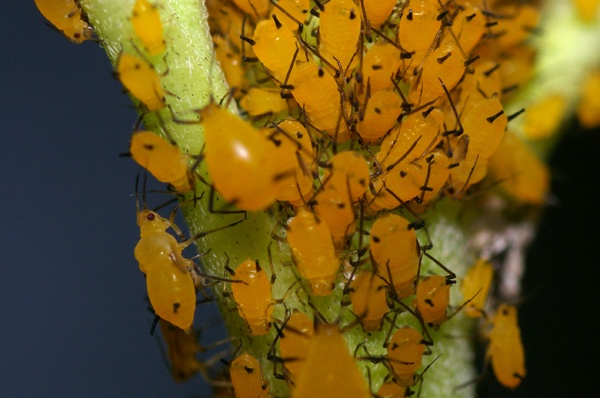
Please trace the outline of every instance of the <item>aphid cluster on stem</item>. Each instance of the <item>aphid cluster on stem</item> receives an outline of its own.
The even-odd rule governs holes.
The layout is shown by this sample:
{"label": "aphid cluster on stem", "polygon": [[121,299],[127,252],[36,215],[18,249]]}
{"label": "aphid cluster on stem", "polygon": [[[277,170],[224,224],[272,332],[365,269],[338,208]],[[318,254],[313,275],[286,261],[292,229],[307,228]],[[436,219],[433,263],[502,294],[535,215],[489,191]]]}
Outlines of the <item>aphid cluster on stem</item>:
{"label": "aphid cluster on stem", "polygon": [[[156,115],[165,138],[147,130],[133,132],[128,155],[158,180],[169,185],[184,202],[178,206],[207,206],[207,217],[244,217],[185,239],[173,220],[145,207],[136,213],[141,237],[134,254],[146,279],[148,296],[167,340],[174,377],[188,378],[189,374],[207,369],[195,359],[195,344],[178,353],[171,340],[184,341],[195,324],[197,292],[214,280],[215,290],[227,296],[243,335],[228,365],[228,381],[239,397],[277,396],[288,387],[292,397],[317,396],[410,396],[416,389],[426,388],[426,378],[436,372],[436,352],[441,330],[456,316],[485,317],[482,328],[489,344],[486,356],[501,384],[514,389],[526,374],[515,307],[500,303],[495,311],[486,305],[493,281],[489,263],[479,262],[458,282],[466,266],[450,267],[439,260],[439,238],[431,212],[445,198],[466,202],[472,196],[496,195],[532,206],[543,206],[548,189],[548,171],[535,155],[510,129],[510,121],[522,112],[507,116],[502,103],[529,79],[534,50],[526,43],[539,21],[536,7],[515,1],[453,0],[449,1],[297,0],[206,0],[215,57],[230,85],[229,95],[185,110],[175,104],[177,97],[165,84],[170,58],[178,54],[167,37],[169,16],[161,9],[162,1],[135,0],[129,13],[130,49],[121,49],[113,73],[137,101],[140,113]],[[182,253],[193,242],[221,229],[239,230],[252,212],[266,211],[273,219],[273,244],[259,248],[261,259],[244,252],[245,260],[230,264],[227,251],[210,253],[225,265],[219,275],[204,275],[200,262]],[[74,8],[50,17],[40,0],[35,0],[43,14],[72,40],[89,37],[89,31],[75,2],[64,1]],[[168,125],[202,125],[204,144],[198,153],[187,154],[170,135]],[[224,105],[235,100],[242,109],[241,116],[230,112]],[[373,336],[363,342],[352,338],[363,331]],[[197,193],[206,191],[210,200],[199,201]],[[591,112],[583,105],[580,113],[588,120]],[[177,338],[168,327],[185,332]],[[461,285],[462,304],[458,298],[457,283]]]}

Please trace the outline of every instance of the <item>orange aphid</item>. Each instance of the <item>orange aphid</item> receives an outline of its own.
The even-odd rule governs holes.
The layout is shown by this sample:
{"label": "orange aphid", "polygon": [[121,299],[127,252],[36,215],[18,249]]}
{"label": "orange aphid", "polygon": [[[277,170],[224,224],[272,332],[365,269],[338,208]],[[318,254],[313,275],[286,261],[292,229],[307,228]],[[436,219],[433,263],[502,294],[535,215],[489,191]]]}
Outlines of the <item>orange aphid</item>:
{"label": "orange aphid", "polygon": [[511,196],[523,202],[538,205],[542,205],[546,203],[550,185],[550,174],[548,168],[526,144],[514,134],[509,131],[507,131],[495,154],[490,158],[489,163],[490,172],[496,180],[501,181],[500,187]]}
{"label": "orange aphid", "polygon": [[435,275],[426,277],[420,281],[417,287],[415,305],[425,322],[437,327],[445,321],[446,317],[446,311],[448,307],[450,298],[450,280],[445,277]]}
{"label": "orange aphid", "polygon": [[289,380],[296,380],[304,365],[314,328],[314,324],[312,320],[308,318],[305,314],[295,310],[286,321],[283,335],[279,338],[280,346],[281,358],[287,371]]}
{"label": "orange aphid", "polygon": [[336,255],[329,229],[326,223],[318,218],[306,208],[300,208],[297,214],[289,224],[287,231],[287,239],[298,269],[301,275],[308,280],[311,286],[313,295],[320,296],[329,295],[332,291],[335,278],[340,262]]}
{"label": "orange aphid", "polygon": [[275,201],[274,174],[270,161],[269,144],[266,138],[250,124],[212,102],[201,111],[201,119],[204,129],[206,148],[205,159],[211,179],[215,188],[228,202],[232,202],[240,209],[251,211],[261,210],[268,207]]}
{"label": "orange aphid", "polygon": [[377,218],[370,232],[370,248],[371,254],[377,265],[377,273],[391,286],[396,290],[413,290],[412,283],[417,275],[419,263],[419,253],[418,244],[415,231],[410,227],[410,223],[401,216],[393,214],[386,214]]}
{"label": "orange aphid", "polygon": [[170,143],[161,137],[154,133],[149,131],[140,131],[133,134],[130,145],[130,149],[131,157],[140,165],[148,170],[159,181],[173,185],[178,192],[183,193],[187,192],[191,190],[191,177],[189,167],[186,160],[186,157],[176,145]]}
{"label": "orange aphid", "polygon": [[581,94],[580,101],[577,108],[577,116],[580,123],[583,127],[591,129],[600,125],[600,69],[591,73],[582,81],[581,88]]}
{"label": "orange aphid", "polygon": [[233,296],[237,304],[239,313],[246,321],[251,330],[252,334],[256,336],[265,334],[269,332],[271,323],[271,316],[274,308],[272,303],[271,286],[269,279],[266,273],[259,265],[256,261],[246,260],[240,264],[235,271],[235,276],[243,283],[236,283],[232,284],[231,288]]}
{"label": "orange aphid", "polygon": [[563,120],[567,106],[567,102],[563,96],[559,94],[554,94],[544,98],[527,107],[524,117],[522,128],[524,133],[529,139],[534,140],[544,139],[549,137],[556,132],[560,124]]}
{"label": "orange aphid", "polygon": [[482,259],[478,259],[467,271],[461,283],[460,289],[463,296],[463,304],[469,301],[464,308],[464,313],[470,317],[481,317],[484,313],[484,306],[492,283],[494,270],[491,263]]}
{"label": "orange aphid", "polygon": [[371,397],[366,383],[354,359],[350,354],[346,343],[338,326],[329,324],[317,325],[315,333],[311,339],[303,368],[297,380],[296,387],[292,392],[292,398],[310,398],[317,397],[344,398],[348,397],[365,398]]}
{"label": "orange aphid", "polygon": [[423,336],[414,328],[406,326],[399,329],[394,333],[387,349],[390,362],[395,374],[405,385],[410,386],[414,384],[414,375],[421,366],[422,362],[422,356],[426,346],[423,342]]}
{"label": "orange aphid", "polygon": [[513,389],[519,386],[522,380],[526,375],[524,351],[518,324],[517,313],[516,307],[506,304],[501,304],[491,319],[488,323],[489,329],[486,333],[489,343],[486,353],[486,358],[491,361],[495,376],[500,383],[506,387]]}
{"label": "orange aphid", "polygon": [[233,361],[230,366],[230,375],[236,398],[265,398],[269,396],[269,390],[268,386],[264,384],[262,374],[261,366],[258,360],[247,352],[244,352]]}
{"label": "orange aphid", "polygon": [[359,272],[350,283],[350,299],[353,306],[353,312],[359,319],[362,325],[364,331],[373,331],[381,329],[382,321],[384,316],[389,310],[386,297],[386,283],[371,272]]}

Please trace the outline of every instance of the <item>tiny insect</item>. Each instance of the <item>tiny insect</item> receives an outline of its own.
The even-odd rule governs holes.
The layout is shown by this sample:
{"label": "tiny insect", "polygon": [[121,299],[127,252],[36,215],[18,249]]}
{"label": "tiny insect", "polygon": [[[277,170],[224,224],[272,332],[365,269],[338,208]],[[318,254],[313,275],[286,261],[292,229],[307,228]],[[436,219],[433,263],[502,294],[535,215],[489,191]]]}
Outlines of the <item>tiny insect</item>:
{"label": "tiny insect", "polygon": [[291,30],[284,26],[275,18],[259,21],[255,29],[252,40],[245,38],[251,45],[253,51],[264,67],[270,71],[274,78],[281,82],[283,82],[289,69],[295,54],[297,46],[297,41]]}
{"label": "tiny insect", "polygon": [[292,398],[326,397],[337,398],[353,397],[360,398],[367,398],[372,396],[354,358],[350,355],[348,347],[338,326],[333,324],[316,324],[314,334],[310,340],[305,362],[296,384],[296,388],[292,392]]}
{"label": "tiny insect", "polygon": [[[211,103],[201,110],[201,118],[204,129],[206,146],[205,151],[205,159],[214,188],[229,202],[243,210],[254,211],[266,209],[275,201],[274,167],[271,162],[269,153],[270,145],[266,138],[254,127],[240,118],[215,104]],[[227,162],[222,161],[227,158]]]}
{"label": "tiny insect", "polygon": [[145,168],[158,180],[164,183],[170,183],[179,193],[186,193],[192,189],[191,183],[192,179],[186,157],[176,145],[170,143],[161,137],[154,133],[149,131],[138,131],[133,134],[130,145],[130,153],[132,158],[141,166]]}
{"label": "tiny insect", "polygon": [[499,187],[510,196],[515,198],[522,202],[537,205],[542,205],[547,203],[548,194],[550,189],[550,173],[546,164],[540,160],[536,154],[518,137],[510,131],[507,131],[497,150],[489,160],[489,166],[490,172],[495,179],[500,182]]}
{"label": "tiny insect", "polygon": [[172,325],[166,321],[160,319],[159,322],[161,332],[167,348],[167,353],[171,369],[171,374],[176,383],[180,383],[186,381],[199,372],[207,379],[206,371],[207,365],[198,360],[197,354],[208,350],[199,344],[199,335],[193,329],[190,333],[186,333],[178,327]]}
{"label": "tiny insect", "polygon": [[331,235],[327,224],[319,219],[312,213],[303,207],[292,220],[287,228],[287,239],[298,270],[302,276],[308,280],[311,286],[313,295],[322,296],[331,294],[336,275],[340,265],[340,261],[336,255]]}
{"label": "tiny insect", "polygon": [[360,321],[364,331],[373,331],[381,329],[383,318],[390,310],[387,304],[386,291],[386,283],[371,272],[367,271],[358,273],[350,283],[350,299],[353,306],[353,313],[357,316]]}
{"label": "tiny insect", "polygon": [[366,17],[370,26],[377,28],[381,26],[385,21],[387,21],[391,14],[393,9],[396,4],[396,0],[361,0],[360,3],[364,10]]}
{"label": "tiny insect", "polygon": [[526,137],[532,140],[548,139],[558,128],[564,119],[567,108],[567,101],[562,94],[551,94],[527,107],[522,126],[522,130]]}
{"label": "tiny insect", "polygon": [[324,10],[320,13],[319,36],[319,51],[322,57],[328,61],[331,65],[336,65],[340,64],[341,72],[347,71],[351,72],[358,60],[356,56],[358,42],[361,30],[361,15],[360,10],[352,0],[332,0],[324,5]]}
{"label": "tiny insect", "polygon": [[519,386],[522,380],[526,375],[524,351],[517,319],[517,311],[516,307],[506,304],[501,304],[496,311],[492,318],[488,321],[486,335],[489,340],[489,344],[486,353],[486,359],[491,361],[495,376],[500,383],[506,387],[513,389]]}
{"label": "tiny insect", "polygon": [[165,92],[161,84],[159,76],[153,67],[144,60],[133,55],[122,52],[119,56],[117,62],[117,69],[115,73],[125,88],[136,98],[143,104],[146,109],[152,112],[158,111],[164,108],[166,103]]}
{"label": "tiny insect", "polygon": [[150,301],[157,316],[186,331],[190,330],[193,322],[196,303],[196,291],[190,272],[194,265],[192,261],[183,257],[182,252],[191,242],[178,243],[172,235],[166,232],[168,228],[172,227],[172,223],[155,212],[148,210],[142,210],[138,212],[137,219],[141,238],[135,248],[134,253],[141,270],[146,276],[147,290]]}
{"label": "tiny insect", "polygon": [[163,27],[161,21],[158,7],[147,0],[137,0],[134,4],[132,17],[131,21],[135,32],[137,36],[150,56],[155,56],[164,52],[166,48],[166,44],[163,35]]}
{"label": "tiny insect", "polygon": [[579,121],[582,126],[588,129],[594,128],[600,125],[600,70],[593,71],[582,81],[580,88],[581,95],[580,101],[577,107],[577,116]]}
{"label": "tiny insect", "polygon": [[236,398],[265,398],[269,396],[269,387],[264,381],[260,362],[246,351],[238,356],[231,362],[229,370]]}
{"label": "tiny insect", "polygon": [[439,327],[446,319],[446,311],[448,307],[450,299],[450,287],[454,281],[442,276],[434,275],[426,277],[418,283],[416,290],[415,306],[423,318],[423,321],[435,327]]}
{"label": "tiny insect", "polygon": [[423,337],[416,329],[406,326],[398,329],[394,334],[387,348],[391,365],[397,377],[407,386],[412,386],[414,383],[414,375],[421,366],[422,362],[422,357],[425,350],[425,346]]}
{"label": "tiny insect", "polygon": [[401,216],[393,214],[386,214],[377,218],[371,229],[370,236],[370,246],[371,254],[377,266],[377,273],[402,296],[408,296],[414,289],[413,282],[417,275],[419,264],[419,248],[414,229],[410,228],[410,223]]}
{"label": "tiny insect", "polygon": [[257,261],[247,260],[239,265],[235,271],[235,277],[243,282],[232,284],[232,290],[233,296],[237,304],[239,313],[246,321],[254,336],[264,335],[269,332],[271,324],[271,317],[274,309],[269,278],[266,273],[260,266]]}
{"label": "tiny insect", "polygon": [[283,327],[283,333],[279,334],[279,346],[281,354],[281,360],[284,366],[286,379],[295,383],[303,367],[314,330],[314,324],[313,320],[303,313],[295,310],[285,321]]}
{"label": "tiny insect", "polygon": [[91,39],[93,32],[92,28],[82,18],[82,10],[74,0],[35,0],[36,5],[41,14],[69,39],[76,44],[80,44],[86,40]]}
{"label": "tiny insect", "polygon": [[491,263],[483,259],[478,259],[467,271],[461,283],[460,289],[463,296],[463,304],[472,297],[470,301],[464,308],[465,314],[470,317],[481,317],[484,313],[484,307],[491,285],[493,278],[493,267]]}

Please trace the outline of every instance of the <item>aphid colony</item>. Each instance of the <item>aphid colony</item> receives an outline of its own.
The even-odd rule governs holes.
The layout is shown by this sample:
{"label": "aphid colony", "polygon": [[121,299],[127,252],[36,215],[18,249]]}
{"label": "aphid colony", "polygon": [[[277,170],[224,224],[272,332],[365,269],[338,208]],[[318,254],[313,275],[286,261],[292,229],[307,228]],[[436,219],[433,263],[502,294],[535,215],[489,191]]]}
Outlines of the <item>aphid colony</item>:
{"label": "aphid colony", "polygon": [[[180,194],[210,189],[210,212],[269,211],[276,223],[273,234],[277,244],[267,247],[269,267],[254,258],[230,266],[230,274],[204,275],[197,261],[184,257],[183,249],[216,229],[185,239],[173,221],[147,209],[138,209],[137,218],[141,237],[134,254],[146,278],[148,295],[170,348],[174,328],[190,332],[196,313],[196,292],[214,278],[215,288],[228,292],[247,333],[229,364],[230,381],[238,397],[278,396],[271,383],[286,383],[294,397],[407,396],[435,370],[435,360],[423,368],[423,355],[435,354],[436,331],[455,316],[484,317],[481,330],[489,343],[486,356],[501,384],[514,389],[525,375],[524,357],[514,305],[485,306],[494,274],[490,263],[478,261],[460,283],[462,302],[450,299],[457,283],[456,274],[434,257],[436,242],[429,237],[428,210],[445,197],[466,200],[474,189],[484,195],[498,195],[499,190],[474,187],[486,178],[509,198],[532,205],[543,205],[548,188],[548,171],[536,156],[507,126],[514,116],[505,114],[502,102],[530,78],[533,50],[525,41],[537,25],[537,9],[525,3],[483,0],[409,1],[208,0],[209,21],[217,59],[230,85],[230,94],[199,109],[173,110],[169,105],[169,89],[148,58],[161,56],[168,67],[169,48],[159,1],[136,0],[130,17],[136,53],[121,52],[114,73],[145,113],[169,110],[173,124],[203,124],[205,145],[201,153],[185,155],[171,138],[167,140],[149,131],[134,131],[129,154],[139,165]],[[168,349],[176,381],[205,368],[194,359],[198,347],[187,341],[185,350]],[[361,328],[384,342],[377,349],[366,341],[349,348],[344,337],[351,328]],[[251,339],[265,339],[270,349],[255,358]],[[237,99],[245,118],[232,114],[219,104]],[[72,40],[86,34],[73,32],[43,13]],[[212,202],[217,193],[228,205],[217,211]],[[284,295],[274,297],[274,286],[283,284]],[[73,26],[73,11],[63,17]],[[200,120],[184,118],[194,111]],[[206,166],[208,180],[197,169]],[[245,222],[238,219],[220,230]],[[369,372],[379,366],[379,377]],[[187,205],[202,205],[190,198]],[[527,166],[515,159],[525,157]]]}

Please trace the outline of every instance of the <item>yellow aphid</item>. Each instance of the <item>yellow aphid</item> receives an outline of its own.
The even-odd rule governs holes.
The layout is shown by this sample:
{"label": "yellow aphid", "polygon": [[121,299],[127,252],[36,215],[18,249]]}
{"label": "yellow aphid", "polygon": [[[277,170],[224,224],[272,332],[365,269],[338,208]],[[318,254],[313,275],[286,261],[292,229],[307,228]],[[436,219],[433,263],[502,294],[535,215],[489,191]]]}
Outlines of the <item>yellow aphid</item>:
{"label": "yellow aphid", "polygon": [[264,89],[253,87],[244,95],[240,101],[240,106],[251,116],[257,116],[275,114],[279,113],[288,109],[287,101],[281,97],[279,89]]}
{"label": "yellow aphid", "polygon": [[577,11],[579,16],[586,22],[591,23],[597,20],[599,0],[571,0],[571,2],[574,6]]}
{"label": "yellow aphid", "polygon": [[351,397],[360,398],[367,398],[371,397],[366,383],[354,359],[350,354],[349,349],[338,326],[329,324],[317,325],[315,333],[310,340],[305,363],[297,380],[296,387],[292,392],[292,398],[312,398],[316,397],[343,398]]}
{"label": "yellow aphid", "polygon": [[486,333],[489,343],[486,353],[486,359],[491,360],[493,370],[496,377],[499,382],[506,387],[513,389],[519,386],[522,380],[526,375],[524,350],[521,338],[517,315],[517,308],[511,305],[501,304],[494,315],[488,323],[489,329]]}
{"label": "yellow aphid", "polygon": [[489,167],[492,174],[495,179],[501,182],[500,187],[511,196],[523,202],[537,205],[541,205],[545,204],[549,189],[550,177],[548,168],[526,144],[514,134],[509,131],[507,131],[495,154],[489,160]]}
{"label": "yellow aphid", "polygon": [[581,87],[581,96],[579,104],[577,108],[577,116],[580,123],[583,127],[591,129],[600,126],[600,70],[596,70],[588,75],[583,81]]}
{"label": "yellow aphid", "polygon": [[141,166],[147,169],[159,181],[173,185],[178,192],[183,193],[190,191],[192,179],[186,157],[176,145],[170,143],[161,137],[154,133],[149,131],[140,131],[133,134],[131,141],[130,148],[131,157]]}
{"label": "yellow aphid", "polygon": [[463,298],[463,304],[470,300],[464,307],[464,313],[470,317],[482,317],[484,313],[484,306],[492,283],[494,270],[492,264],[485,260],[479,258],[475,264],[468,269],[462,281],[460,288]]}
{"label": "yellow aphid", "polygon": [[525,114],[522,128],[526,137],[532,140],[537,140],[550,137],[556,131],[563,120],[566,109],[567,103],[564,97],[558,93],[547,97],[535,103],[527,108]]}
{"label": "yellow aphid", "polygon": [[163,27],[160,18],[158,7],[146,0],[136,0],[133,8],[133,12],[131,21],[135,32],[146,50],[151,56],[155,56],[164,52],[166,48],[165,41],[163,35]]}
{"label": "yellow aphid", "polygon": [[121,53],[117,61],[117,66],[116,75],[126,89],[146,107],[150,112],[155,112],[165,108],[165,101],[166,103],[165,93],[162,87],[159,76],[152,66],[145,61],[133,55],[125,53]]}
{"label": "yellow aphid", "polygon": [[82,20],[82,11],[74,0],[35,0],[36,6],[43,16],[65,35],[68,39],[77,44],[81,44],[82,42],[91,38],[93,32],[88,23]]}

